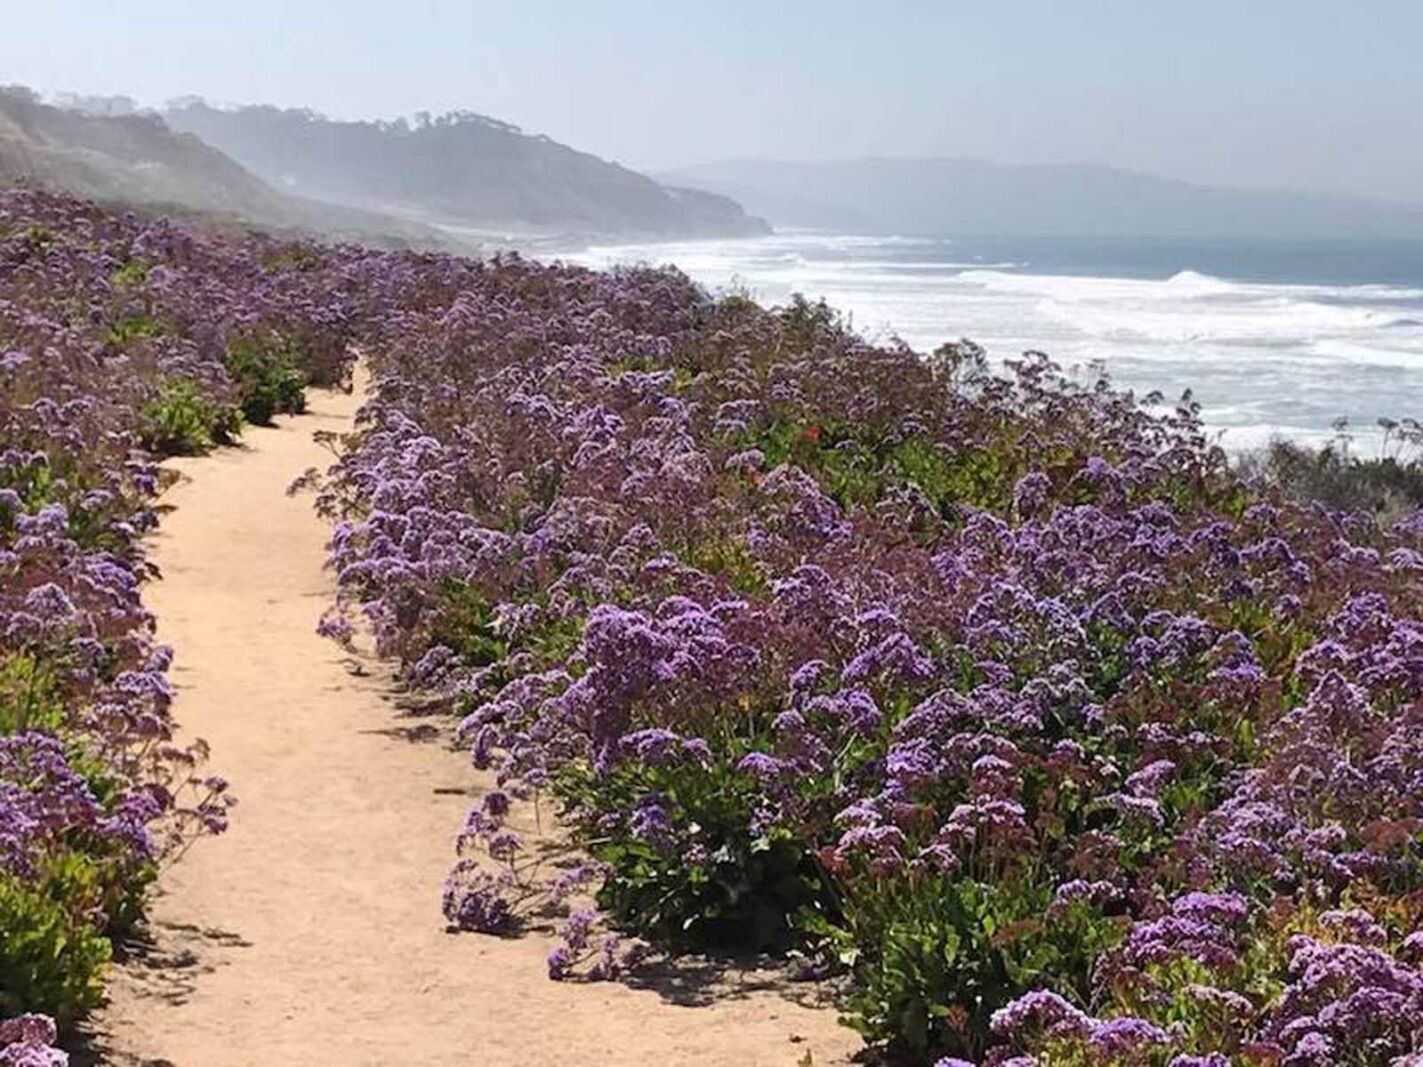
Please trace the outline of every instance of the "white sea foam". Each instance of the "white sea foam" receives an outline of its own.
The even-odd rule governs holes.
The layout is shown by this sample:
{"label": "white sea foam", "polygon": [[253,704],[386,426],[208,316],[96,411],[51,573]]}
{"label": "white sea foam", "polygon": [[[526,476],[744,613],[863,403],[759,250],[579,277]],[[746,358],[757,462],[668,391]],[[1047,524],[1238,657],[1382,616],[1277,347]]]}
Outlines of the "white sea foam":
{"label": "white sea foam", "polygon": [[789,233],[751,240],[596,248],[574,259],[592,266],[637,262],[672,263],[713,289],[737,285],[774,304],[797,292],[826,299],[849,315],[855,327],[874,339],[901,338],[921,351],[961,337],[973,338],[1001,359],[1031,347],[1047,351],[1064,366],[1103,363],[1116,381],[1144,393],[1157,389],[1171,398],[1190,386],[1208,422],[1231,448],[1255,447],[1277,434],[1316,440],[1329,437],[1331,420],[1343,414],[1366,434],[1379,416],[1423,415],[1423,288],[1381,284],[1337,285],[1237,281],[1189,268],[1161,278],[1097,276],[1036,271],[1030,260],[974,257],[967,242]]}

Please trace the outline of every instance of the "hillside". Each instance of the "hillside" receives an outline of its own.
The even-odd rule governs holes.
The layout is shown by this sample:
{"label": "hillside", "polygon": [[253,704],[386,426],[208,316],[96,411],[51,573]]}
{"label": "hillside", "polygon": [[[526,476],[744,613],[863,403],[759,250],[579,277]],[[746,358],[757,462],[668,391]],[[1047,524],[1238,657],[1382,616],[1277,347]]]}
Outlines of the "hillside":
{"label": "hillside", "polygon": [[744,235],[767,232],[765,222],[748,216],[735,201],[706,191],[664,186],[639,173],[493,119],[466,112],[390,122],[337,121],[309,111],[260,106],[221,110],[194,98],[171,106],[164,116],[172,127],[199,136],[273,183],[302,195],[459,225],[549,233],[659,237]]}
{"label": "hillside", "polygon": [[1007,165],[970,159],[864,159],[808,162],[739,159],[686,168],[664,176],[669,180],[736,197],[750,210],[781,224],[876,232],[1058,236],[1146,236],[1180,238],[1423,238],[1423,207],[1331,195],[1199,185],[1097,165]]}
{"label": "hillside", "polygon": [[158,115],[150,113],[102,114],[48,105],[27,88],[12,86],[0,88],[0,182],[23,181],[106,202],[159,206],[227,217],[272,228],[307,232],[386,246],[410,246],[472,251],[455,238],[421,224],[348,207],[314,202],[279,192],[217,149],[189,134],[174,132]]}

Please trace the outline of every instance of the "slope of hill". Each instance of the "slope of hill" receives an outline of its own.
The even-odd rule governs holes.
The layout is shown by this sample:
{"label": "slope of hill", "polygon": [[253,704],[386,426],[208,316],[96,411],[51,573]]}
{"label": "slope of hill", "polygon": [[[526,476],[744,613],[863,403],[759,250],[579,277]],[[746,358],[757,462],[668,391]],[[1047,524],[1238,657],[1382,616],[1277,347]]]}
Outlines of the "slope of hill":
{"label": "slope of hill", "polygon": [[670,180],[737,197],[751,210],[779,224],[904,233],[1063,236],[1148,236],[1178,238],[1423,238],[1423,207],[1320,194],[1205,186],[1095,165],[1007,165],[967,159],[865,159],[815,162],[760,160],[727,161],[683,169],[665,176]]}
{"label": "slope of hill", "polygon": [[304,195],[455,224],[551,233],[661,237],[749,235],[768,231],[765,222],[747,215],[735,201],[701,190],[668,188],[639,173],[496,120],[466,112],[390,122],[335,121],[310,111],[261,106],[221,109],[194,98],[173,104],[164,115],[174,128],[196,134],[275,184]]}
{"label": "slope of hill", "polygon": [[266,217],[283,212],[281,195],[221,153],[193,137],[173,135],[160,118],[150,115],[98,116],[46,105],[30,91],[12,87],[0,91],[0,169],[6,177],[53,183],[81,196],[147,203],[170,202],[202,210]]}
{"label": "slope of hill", "polygon": [[228,217],[263,226],[359,240],[373,245],[425,247],[468,252],[472,247],[431,227],[377,213],[306,200],[279,192],[218,150],[194,136],[173,131],[155,113],[101,114],[47,105],[28,88],[0,86],[0,182],[25,181],[106,202],[152,205]]}

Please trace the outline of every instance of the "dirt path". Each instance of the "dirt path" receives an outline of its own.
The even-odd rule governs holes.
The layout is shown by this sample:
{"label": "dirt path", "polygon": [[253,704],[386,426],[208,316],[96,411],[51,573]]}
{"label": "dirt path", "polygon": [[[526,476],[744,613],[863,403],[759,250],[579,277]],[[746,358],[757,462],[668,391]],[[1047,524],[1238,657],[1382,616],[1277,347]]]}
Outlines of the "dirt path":
{"label": "dirt path", "polygon": [[315,636],[314,625],[331,592],[322,567],[326,530],[306,498],[288,499],[284,488],[302,471],[330,460],[311,433],[346,429],[357,402],[349,396],[315,394],[312,415],[247,435],[248,447],[176,464],[189,479],[173,489],[155,554],[166,578],[147,593],[164,639],[176,647],[177,714],[186,731],[211,742],[214,770],[230,778],[240,802],[226,837],[202,842],[165,876],[153,913],[155,950],[115,970],[110,1007],[96,1020],[100,1062],[184,1067],[414,1065],[757,1065],[841,1062],[858,1043],[828,1009],[805,1007],[790,997],[808,992],[747,972],[717,976],[712,990],[687,973],[652,988],[550,983],[543,974],[549,941],[539,934],[507,940],[444,933],[438,893],[472,791],[483,783],[464,757],[435,742],[412,741],[382,688],[379,664],[363,677],[352,676],[339,649]]}

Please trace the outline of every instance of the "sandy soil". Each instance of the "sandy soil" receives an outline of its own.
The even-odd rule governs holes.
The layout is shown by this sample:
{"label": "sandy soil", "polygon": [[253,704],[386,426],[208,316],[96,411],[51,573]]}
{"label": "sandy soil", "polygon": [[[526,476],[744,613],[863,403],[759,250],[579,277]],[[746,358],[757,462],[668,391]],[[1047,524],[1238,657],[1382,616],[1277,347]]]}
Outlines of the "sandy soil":
{"label": "sandy soil", "polygon": [[165,498],[174,507],[154,546],[165,579],[147,591],[164,639],[176,646],[177,715],[188,733],[212,744],[212,769],[229,777],[240,800],[227,836],[201,842],[164,876],[152,913],[155,945],[115,970],[109,1007],[97,1017],[93,1044],[99,1062],[130,1065],[485,1065],[821,1065],[843,1062],[859,1043],[827,1007],[810,1004],[815,991],[760,972],[682,966],[632,985],[552,983],[543,974],[549,939],[540,933],[507,940],[444,933],[438,893],[470,797],[485,784],[476,770],[390,703],[379,663],[353,674],[348,656],[313,633],[332,586],[322,569],[325,528],[307,497],[287,498],[285,488],[298,473],[330,461],[311,433],[346,429],[357,402],[350,396],[315,394],[312,415],[248,433],[247,447],[174,464],[187,478]]}

